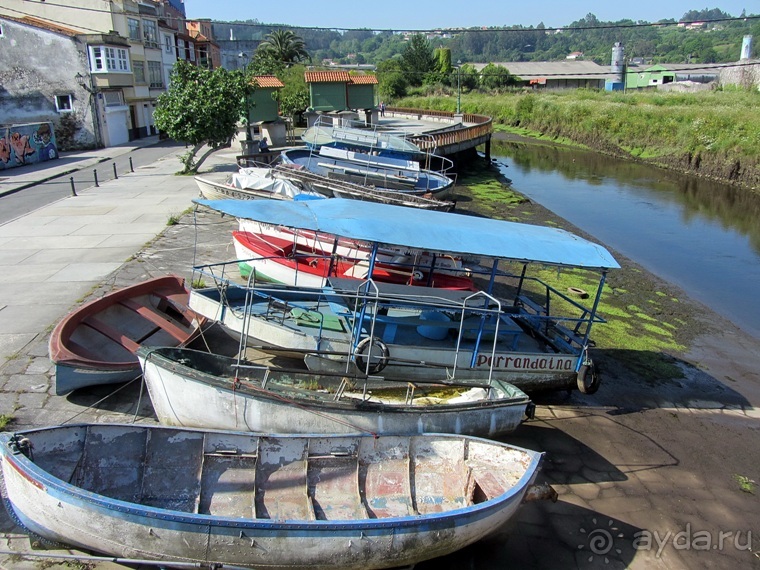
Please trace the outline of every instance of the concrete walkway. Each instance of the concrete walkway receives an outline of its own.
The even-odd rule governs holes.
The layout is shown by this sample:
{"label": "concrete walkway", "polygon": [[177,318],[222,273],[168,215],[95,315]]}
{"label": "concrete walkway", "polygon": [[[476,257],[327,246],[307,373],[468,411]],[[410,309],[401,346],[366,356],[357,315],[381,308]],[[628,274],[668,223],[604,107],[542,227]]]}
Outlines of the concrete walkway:
{"label": "concrete walkway", "polygon": [[[0,362],[12,357],[40,335],[47,331],[81,299],[165,228],[170,217],[179,215],[191,205],[191,199],[198,195],[198,188],[192,176],[175,176],[181,167],[177,151],[152,164],[95,187],[78,190],[78,196],[69,196],[0,226]],[[136,144],[64,156],[62,164],[22,167],[17,174],[7,170],[8,179],[1,181],[0,192],[14,192],[44,180],[67,174],[73,170],[86,168],[134,149]],[[214,154],[204,166],[227,164],[234,169],[235,151]],[[148,145],[157,141],[155,137],[142,142]]]}

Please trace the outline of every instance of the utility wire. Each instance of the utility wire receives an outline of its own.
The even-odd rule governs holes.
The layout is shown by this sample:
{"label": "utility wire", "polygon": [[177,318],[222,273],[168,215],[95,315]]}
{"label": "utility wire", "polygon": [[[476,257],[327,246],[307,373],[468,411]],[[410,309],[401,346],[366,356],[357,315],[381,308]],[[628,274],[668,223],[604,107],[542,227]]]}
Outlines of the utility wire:
{"label": "utility wire", "polygon": [[[531,32],[556,32],[657,27],[667,27],[680,25],[707,24],[733,22],[745,22],[760,19],[760,15],[745,16],[724,18],[701,21],[679,21],[641,22],[626,24],[607,24],[583,26],[545,27],[541,28],[533,27],[472,27],[468,28],[444,27],[421,29],[387,28],[370,28],[303,26],[280,24],[271,24],[243,21],[231,21],[211,20],[211,24],[230,25],[263,28],[283,28],[322,31],[367,31],[381,33],[487,33],[500,32],[504,33]],[[82,11],[128,15],[139,15],[138,13],[125,10],[100,9],[45,1],[43,5]],[[158,19],[166,21],[197,21],[193,18],[155,15]],[[36,17],[32,14],[24,14],[29,16]],[[152,14],[139,14],[143,16]],[[12,10],[19,13],[23,12]]]}

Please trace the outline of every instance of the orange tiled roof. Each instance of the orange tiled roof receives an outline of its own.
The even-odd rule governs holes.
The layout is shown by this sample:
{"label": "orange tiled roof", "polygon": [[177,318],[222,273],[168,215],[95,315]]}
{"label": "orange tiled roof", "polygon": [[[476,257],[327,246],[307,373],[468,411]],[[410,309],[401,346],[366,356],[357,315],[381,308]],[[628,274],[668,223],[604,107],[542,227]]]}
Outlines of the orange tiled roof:
{"label": "orange tiled roof", "polygon": [[377,76],[373,75],[351,75],[350,78],[352,84],[361,85],[371,85],[378,84]]}
{"label": "orange tiled roof", "polygon": [[330,83],[334,82],[347,83],[351,82],[351,77],[347,71],[307,71],[305,74],[305,81],[308,83],[316,82],[323,83]]}
{"label": "orange tiled roof", "polygon": [[82,34],[83,32],[62,26],[45,20],[30,16],[26,16],[22,18],[18,18],[5,15],[0,15],[2,18],[44,29],[68,36],[74,36]]}
{"label": "orange tiled roof", "polygon": [[271,75],[266,75],[264,76],[255,76],[254,80],[257,86],[263,88],[283,88],[284,84],[275,76]]}

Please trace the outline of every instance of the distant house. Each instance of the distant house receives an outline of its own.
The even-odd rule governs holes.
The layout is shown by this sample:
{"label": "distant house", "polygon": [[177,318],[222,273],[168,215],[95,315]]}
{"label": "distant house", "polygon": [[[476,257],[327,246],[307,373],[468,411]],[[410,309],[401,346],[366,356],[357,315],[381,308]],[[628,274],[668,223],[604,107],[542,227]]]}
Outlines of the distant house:
{"label": "distant house", "polygon": [[567,61],[568,60],[575,60],[583,57],[584,53],[579,51],[575,51],[573,52],[566,56]]}

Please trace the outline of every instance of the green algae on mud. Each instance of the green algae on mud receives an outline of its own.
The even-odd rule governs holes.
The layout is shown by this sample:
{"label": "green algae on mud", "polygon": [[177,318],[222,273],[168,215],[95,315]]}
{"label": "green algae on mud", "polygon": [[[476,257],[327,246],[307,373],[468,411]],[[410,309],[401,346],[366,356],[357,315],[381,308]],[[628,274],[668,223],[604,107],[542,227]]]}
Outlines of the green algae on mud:
{"label": "green algae on mud", "polygon": [[[685,352],[698,331],[705,329],[705,323],[698,323],[690,306],[679,299],[679,292],[616,252],[612,252],[620,263],[621,269],[609,271],[597,312],[607,322],[596,324],[592,330],[593,350],[611,354],[616,361],[636,373],[644,381],[650,384],[684,377],[684,371],[675,358]],[[460,172],[457,189],[461,199],[456,207],[460,212],[488,216],[493,218],[562,228],[589,239],[582,231],[512,189],[507,180],[495,167],[475,165]],[[562,292],[571,287],[585,290],[593,295],[598,285],[597,274],[588,271],[545,267],[533,270],[533,274]]]}

